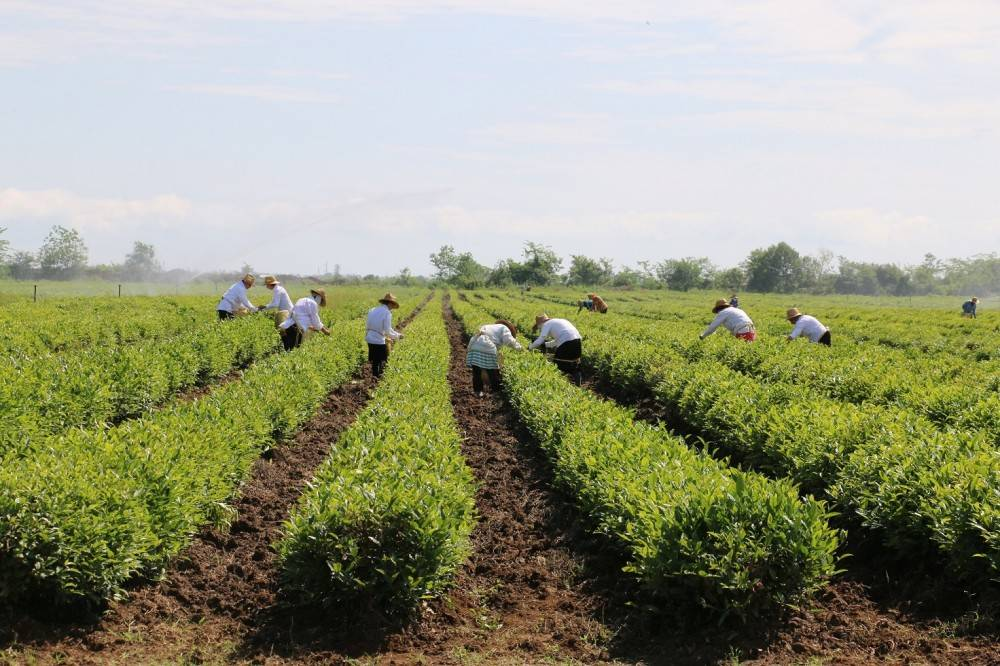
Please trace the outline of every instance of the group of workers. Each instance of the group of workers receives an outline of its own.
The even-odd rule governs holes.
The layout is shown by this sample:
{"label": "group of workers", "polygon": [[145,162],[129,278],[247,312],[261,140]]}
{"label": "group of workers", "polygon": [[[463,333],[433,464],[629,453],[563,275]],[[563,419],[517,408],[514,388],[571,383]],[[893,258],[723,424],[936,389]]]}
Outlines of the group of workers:
{"label": "group of workers", "polygon": [[[309,296],[299,299],[293,304],[287,291],[274,276],[266,276],[263,282],[272,295],[270,303],[257,307],[249,301],[248,291],[255,283],[254,275],[246,274],[225,292],[217,307],[218,319],[225,320],[244,313],[271,311],[284,348],[287,352],[298,347],[313,332],[329,335],[331,330],[320,319],[320,310],[328,304],[324,289],[310,289]],[[524,350],[517,340],[517,327],[508,320],[500,319],[494,323],[481,326],[469,340],[466,363],[472,372],[473,391],[479,396],[484,396],[484,375],[493,390],[499,387],[500,347]],[[581,382],[582,336],[571,322],[542,313],[534,319],[537,336],[527,349],[551,352],[558,367],[578,386]],[[373,376],[381,377],[387,363],[391,344],[404,336],[392,326],[392,310],[399,308],[399,301],[388,291],[367,314],[365,338]],[[703,340],[721,327],[726,329],[735,337],[748,342],[757,340],[756,328],[750,316],[740,308],[737,294],[717,300],[712,310],[715,318],[699,336]],[[786,338],[791,341],[803,336],[813,343],[831,346],[831,331],[816,318],[791,307],[786,313],[786,319],[794,326]],[[579,313],[582,309],[607,314],[608,304],[595,293],[589,293],[586,300],[577,301]],[[973,297],[962,305],[963,316],[975,318],[978,298]]]}
{"label": "group of workers", "polygon": [[[290,351],[300,346],[305,339],[316,331],[330,336],[330,331],[320,318],[320,309],[327,306],[326,290],[318,288],[310,289],[309,296],[298,299],[293,305],[288,292],[274,276],[265,276],[264,281],[266,288],[272,292],[272,300],[266,305],[255,307],[249,299],[248,291],[256,282],[255,276],[248,273],[226,291],[216,309],[220,320],[232,319],[236,316],[253,312],[271,311],[284,349]],[[374,377],[381,377],[388,359],[390,343],[404,337],[392,327],[392,310],[399,308],[399,302],[392,293],[388,291],[367,314],[365,339],[368,346],[368,356]]]}

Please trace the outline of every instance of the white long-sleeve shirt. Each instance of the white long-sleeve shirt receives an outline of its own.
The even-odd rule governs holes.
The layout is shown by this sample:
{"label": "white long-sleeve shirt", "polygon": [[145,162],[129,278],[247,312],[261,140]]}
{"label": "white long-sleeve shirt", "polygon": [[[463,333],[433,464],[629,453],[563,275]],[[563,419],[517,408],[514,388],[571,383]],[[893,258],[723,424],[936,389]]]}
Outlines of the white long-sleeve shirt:
{"label": "white long-sleeve shirt", "polygon": [[231,313],[241,308],[245,308],[250,310],[255,308],[248,298],[248,290],[246,286],[241,280],[234,284],[226,291],[217,307],[217,310]]}
{"label": "white long-sleeve shirt", "polygon": [[745,333],[755,329],[752,321],[746,312],[738,308],[732,307],[727,307],[719,312],[711,323],[700,336],[706,337],[712,334],[718,328],[722,326],[729,330],[733,335]]}
{"label": "white long-sleeve shirt", "polygon": [[505,324],[491,324],[480,327],[480,331],[488,335],[497,347],[504,346],[511,347],[518,350],[522,349],[521,345],[514,337]]}
{"label": "white long-sleeve shirt", "polygon": [[540,330],[539,335],[535,341],[530,344],[529,349],[534,349],[542,345],[548,337],[553,337],[556,348],[567,342],[579,339],[582,337],[578,331],[568,320],[555,318],[545,321]]}
{"label": "white long-sleeve shirt", "polygon": [[811,342],[816,343],[828,329],[817,318],[807,315],[801,315],[796,322],[791,333],[789,334],[789,338],[794,339],[804,334]]}
{"label": "white long-sleeve shirt", "polygon": [[283,329],[287,329],[296,324],[302,331],[307,331],[311,329],[319,330],[325,327],[319,316],[319,307],[316,301],[311,297],[304,297],[297,300],[291,311],[291,316],[278,326]]}
{"label": "white long-sleeve shirt", "polygon": [[279,311],[291,311],[293,307],[291,300],[286,289],[280,285],[276,285],[273,290],[273,294],[271,302],[264,307],[264,309],[275,309]]}
{"label": "white long-sleeve shirt", "polygon": [[365,339],[368,344],[385,345],[387,338],[394,340],[398,340],[401,335],[392,328],[392,316],[390,308],[384,304],[380,304],[368,312],[366,323],[366,334]]}

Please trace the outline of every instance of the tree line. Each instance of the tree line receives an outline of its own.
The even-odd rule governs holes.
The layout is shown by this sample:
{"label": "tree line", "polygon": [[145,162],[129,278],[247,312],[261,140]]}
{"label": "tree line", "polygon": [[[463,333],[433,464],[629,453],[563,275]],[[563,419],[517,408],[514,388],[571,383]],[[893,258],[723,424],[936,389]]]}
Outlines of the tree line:
{"label": "tree line", "polygon": [[564,260],[550,247],[530,241],[525,243],[520,259],[502,259],[491,268],[479,263],[469,252],[458,253],[451,244],[430,255],[436,280],[462,288],[565,284],[585,287],[664,288],[675,290],[710,289],[734,292],[745,290],[756,292],[880,295],[971,294],[986,295],[1000,293],[1000,256],[995,253],[977,255],[970,258],[942,260],[928,253],[918,265],[902,266],[891,263],[859,262],[825,251],[812,255],[802,254],[785,242],[753,250],[738,266],[718,267],[704,256],[639,262],[636,266],[617,269],[611,259],[572,254],[564,271]]}

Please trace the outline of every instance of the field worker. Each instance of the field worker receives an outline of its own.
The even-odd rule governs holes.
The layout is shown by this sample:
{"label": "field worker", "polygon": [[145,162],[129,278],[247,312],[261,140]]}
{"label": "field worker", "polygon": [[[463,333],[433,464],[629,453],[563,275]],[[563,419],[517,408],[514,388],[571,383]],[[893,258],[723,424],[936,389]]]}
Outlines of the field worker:
{"label": "field worker", "polygon": [[391,310],[399,308],[399,304],[395,297],[390,292],[378,300],[380,304],[368,312],[366,323],[366,334],[365,339],[368,345],[368,355],[373,377],[381,377],[389,357],[389,342],[400,339],[404,336],[392,329],[392,315]]}
{"label": "field worker", "polygon": [[739,300],[737,294],[732,294],[729,299],[729,305],[734,308],[739,308]]}
{"label": "field worker", "polygon": [[329,329],[324,325],[319,316],[319,308],[326,306],[326,292],[322,289],[311,289],[310,296],[299,299],[291,310],[290,316],[279,325],[279,332],[281,336],[284,349],[290,351],[300,346],[305,339],[314,331],[320,331],[326,335],[330,335]]}
{"label": "field worker", "polygon": [[232,285],[224,294],[217,307],[218,316],[220,320],[231,319],[237,314],[241,314],[248,311],[253,311],[257,308],[248,300],[248,290],[253,287],[256,278],[251,274],[247,273],[237,282]]}
{"label": "field worker", "polygon": [[825,326],[817,319],[809,315],[802,314],[797,308],[792,308],[787,311],[786,316],[787,320],[793,324],[793,331],[786,337],[790,341],[794,340],[800,336],[803,335],[813,343],[819,343],[827,346],[831,346],[831,335],[829,329]]}
{"label": "field worker", "polygon": [[734,336],[748,342],[756,340],[756,332],[754,324],[746,312],[729,304],[725,299],[718,299],[712,311],[716,316],[709,326],[700,335],[701,339],[713,334],[718,327],[722,326],[729,330]]}
{"label": "field worker", "polygon": [[963,317],[975,319],[977,317],[976,312],[979,299],[976,297],[972,297],[971,299],[963,303],[962,308]]}
{"label": "field worker", "polygon": [[272,291],[272,301],[266,305],[259,308],[259,310],[273,310],[274,317],[276,326],[279,326],[290,317],[293,306],[287,291],[275,277],[269,275],[264,278],[265,287]]}
{"label": "field worker", "polygon": [[[580,360],[582,356],[582,338],[579,332],[568,320],[548,317],[544,312],[535,318],[535,328],[539,330],[539,334],[535,341],[530,344],[529,349],[536,349],[543,345],[555,347],[555,360],[560,369],[570,377],[577,386],[581,384]],[[553,342],[546,344],[547,338],[552,338]]]}
{"label": "field worker", "polygon": [[479,397],[483,397],[483,374],[488,375],[491,390],[496,391],[499,387],[499,376],[500,360],[498,351],[500,347],[507,346],[517,350],[524,349],[516,339],[517,330],[514,324],[506,320],[501,319],[492,324],[481,326],[476,334],[471,337],[468,346],[466,364],[471,369],[473,390]]}

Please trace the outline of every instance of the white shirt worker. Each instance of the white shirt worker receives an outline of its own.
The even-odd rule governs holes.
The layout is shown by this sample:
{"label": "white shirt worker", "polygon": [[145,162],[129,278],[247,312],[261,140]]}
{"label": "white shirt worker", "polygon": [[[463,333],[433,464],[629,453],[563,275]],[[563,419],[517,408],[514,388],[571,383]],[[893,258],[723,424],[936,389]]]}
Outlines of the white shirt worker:
{"label": "white shirt worker", "polygon": [[741,309],[734,307],[726,307],[718,313],[714,319],[701,335],[702,339],[712,334],[715,330],[721,326],[727,329],[734,335],[744,334],[754,330],[754,325],[750,317]]}
{"label": "white shirt worker", "polygon": [[239,281],[234,284],[226,291],[217,307],[217,311],[233,312],[242,308],[249,310],[255,309],[248,297],[248,290],[243,281]]}
{"label": "white shirt worker", "polygon": [[293,307],[291,300],[286,289],[280,285],[281,284],[274,286],[272,299],[270,303],[263,307],[265,309],[274,309],[280,311],[291,311]]}
{"label": "white shirt worker", "polygon": [[366,321],[366,334],[365,339],[368,344],[382,345],[386,344],[386,339],[398,340],[401,335],[392,328],[392,316],[390,308],[384,304],[380,304],[369,311]]}
{"label": "white shirt worker", "polygon": [[529,349],[534,349],[544,344],[546,339],[551,336],[554,340],[555,347],[558,347],[567,342],[574,340],[581,339],[582,337],[576,328],[567,320],[563,319],[553,318],[546,321],[542,324],[539,335],[535,341],[530,344]]}
{"label": "white shirt worker", "polygon": [[319,316],[319,305],[313,297],[303,297],[296,302],[291,312],[291,316],[278,326],[285,331],[295,324],[303,331],[316,330],[320,330],[325,327]]}
{"label": "white shirt worker", "polygon": [[504,346],[512,347],[517,350],[521,350],[522,346],[514,337],[506,325],[502,324],[491,324],[482,326],[480,330],[486,334],[494,343],[497,347]]}
{"label": "white shirt worker", "polygon": [[819,340],[829,329],[813,316],[807,315],[800,315],[791,332],[788,337],[791,339],[795,339],[804,334],[812,343],[817,343]]}

